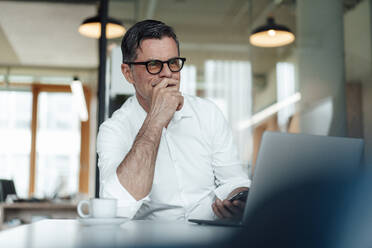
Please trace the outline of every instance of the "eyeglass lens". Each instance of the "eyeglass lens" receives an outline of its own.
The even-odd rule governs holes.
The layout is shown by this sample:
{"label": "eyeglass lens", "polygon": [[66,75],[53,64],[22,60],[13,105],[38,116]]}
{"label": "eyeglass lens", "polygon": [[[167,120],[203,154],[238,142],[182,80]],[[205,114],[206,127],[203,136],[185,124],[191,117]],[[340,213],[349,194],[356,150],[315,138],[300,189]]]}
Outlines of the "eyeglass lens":
{"label": "eyeglass lens", "polygon": [[[149,61],[146,66],[147,66],[148,71],[153,74],[157,74],[158,73],[162,70],[164,62],[157,60],[152,60],[154,61]],[[175,58],[167,61],[169,68],[172,72],[177,72],[181,70],[183,65],[183,60],[182,60],[179,58]]]}

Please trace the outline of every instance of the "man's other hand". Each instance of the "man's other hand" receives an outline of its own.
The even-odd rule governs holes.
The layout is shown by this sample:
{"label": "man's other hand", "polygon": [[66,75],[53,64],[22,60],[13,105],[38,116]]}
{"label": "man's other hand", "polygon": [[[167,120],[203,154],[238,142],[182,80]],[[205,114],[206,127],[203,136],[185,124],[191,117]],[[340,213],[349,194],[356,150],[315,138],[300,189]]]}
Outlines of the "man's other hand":
{"label": "man's other hand", "polygon": [[240,200],[235,200],[231,202],[227,199],[229,199],[234,195],[242,191],[248,190],[248,188],[246,187],[240,187],[235,189],[229,194],[227,198],[223,200],[223,201],[218,198],[216,200],[212,205],[213,212],[221,219],[241,219],[243,215],[245,206],[245,202]]}

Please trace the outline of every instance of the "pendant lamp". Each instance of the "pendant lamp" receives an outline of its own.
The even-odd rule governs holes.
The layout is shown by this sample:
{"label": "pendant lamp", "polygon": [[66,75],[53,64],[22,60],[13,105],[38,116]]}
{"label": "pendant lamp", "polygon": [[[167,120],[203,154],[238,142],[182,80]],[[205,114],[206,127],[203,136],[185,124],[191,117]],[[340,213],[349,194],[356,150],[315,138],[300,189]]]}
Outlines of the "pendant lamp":
{"label": "pendant lamp", "polygon": [[[87,18],[87,19],[83,21],[78,30],[80,34],[87,37],[99,39],[101,35],[101,20],[99,16],[95,16],[93,17]],[[121,22],[115,19],[109,17],[107,18],[106,33],[106,38],[108,39],[117,38],[123,36],[126,31],[124,27]]]}
{"label": "pendant lamp", "polygon": [[278,47],[290,44],[295,40],[295,36],[290,30],[290,29],[285,26],[276,24],[274,18],[270,17],[267,20],[267,24],[259,27],[255,29],[252,33],[250,37],[250,43],[255,46],[260,47]]}

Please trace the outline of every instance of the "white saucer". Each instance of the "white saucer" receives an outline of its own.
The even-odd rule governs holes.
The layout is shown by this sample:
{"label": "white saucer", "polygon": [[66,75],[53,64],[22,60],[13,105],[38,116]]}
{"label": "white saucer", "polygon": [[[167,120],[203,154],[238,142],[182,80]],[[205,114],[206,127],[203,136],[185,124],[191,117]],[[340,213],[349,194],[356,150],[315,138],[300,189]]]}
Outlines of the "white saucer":
{"label": "white saucer", "polygon": [[119,225],[127,221],[129,221],[129,218],[119,217],[115,217],[117,218],[78,218],[78,220],[81,224],[86,225]]}

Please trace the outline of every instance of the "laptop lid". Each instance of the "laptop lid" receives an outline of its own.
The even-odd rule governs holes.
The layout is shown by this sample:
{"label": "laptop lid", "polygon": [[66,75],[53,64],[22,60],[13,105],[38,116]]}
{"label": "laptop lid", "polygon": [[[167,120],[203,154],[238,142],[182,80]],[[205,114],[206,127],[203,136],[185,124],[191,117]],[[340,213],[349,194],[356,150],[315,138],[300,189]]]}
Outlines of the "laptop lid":
{"label": "laptop lid", "polygon": [[254,214],[258,207],[268,202],[270,198],[296,185],[302,185],[307,182],[324,181],[328,181],[355,173],[359,168],[362,156],[363,146],[363,139],[335,137],[300,134],[295,134],[272,132],[265,132],[263,136],[256,164],[250,192],[247,201],[243,219],[246,222],[250,215]]}
{"label": "laptop lid", "polygon": [[16,192],[13,180],[0,179],[0,202],[5,202],[6,199],[8,195],[16,195]]}

